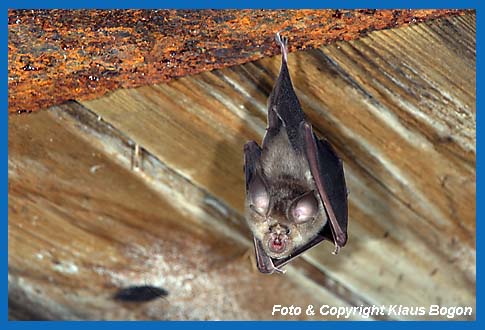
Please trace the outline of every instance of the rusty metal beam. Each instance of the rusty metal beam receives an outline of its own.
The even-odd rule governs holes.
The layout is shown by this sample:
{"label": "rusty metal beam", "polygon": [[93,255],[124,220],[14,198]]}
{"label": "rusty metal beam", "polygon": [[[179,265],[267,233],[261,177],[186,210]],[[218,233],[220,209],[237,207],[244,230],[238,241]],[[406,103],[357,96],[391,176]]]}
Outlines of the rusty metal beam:
{"label": "rusty metal beam", "polygon": [[189,10],[10,10],[8,14],[8,34],[9,60],[8,64],[9,112],[33,111],[61,103],[70,99],[92,99],[121,87],[128,88],[168,81],[173,78],[257,60],[262,57],[275,55],[278,51],[273,40],[275,32],[287,28],[290,39],[290,51],[316,47],[338,40],[350,40],[366,34],[371,31],[395,27],[449,15],[461,14],[465,11],[446,10]]}

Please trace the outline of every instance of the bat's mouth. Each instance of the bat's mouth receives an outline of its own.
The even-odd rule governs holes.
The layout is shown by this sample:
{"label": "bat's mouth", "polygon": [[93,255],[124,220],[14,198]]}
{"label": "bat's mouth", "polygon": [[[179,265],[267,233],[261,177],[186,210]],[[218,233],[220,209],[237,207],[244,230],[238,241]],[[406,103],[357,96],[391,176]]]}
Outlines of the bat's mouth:
{"label": "bat's mouth", "polygon": [[270,257],[275,258],[280,258],[285,257],[289,249],[291,244],[291,240],[289,235],[290,231],[288,227],[284,225],[278,223],[271,226],[269,230],[265,236],[266,247],[265,249]]}
{"label": "bat's mouth", "polygon": [[271,252],[279,254],[286,250],[288,237],[286,235],[282,234],[272,234],[269,240],[268,246]]}

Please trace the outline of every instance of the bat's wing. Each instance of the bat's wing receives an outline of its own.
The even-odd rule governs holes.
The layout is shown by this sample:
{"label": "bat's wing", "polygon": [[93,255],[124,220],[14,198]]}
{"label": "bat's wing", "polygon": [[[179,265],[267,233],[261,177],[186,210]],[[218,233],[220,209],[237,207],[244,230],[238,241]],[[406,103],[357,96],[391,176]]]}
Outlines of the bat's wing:
{"label": "bat's wing", "polygon": [[301,133],[305,139],[305,148],[312,174],[325,207],[329,220],[317,236],[303,246],[296,250],[288,257],[281,259],[272,259],[273,266],[276,268],[283,266],[301,254],[325,240],[333,241],[336,247],[335,253],[346,244],[347,238],[348,205],[347,200],[347,192],[342,163],[328,142],[317,139],[308,123],[303,122],[301,126]]}
{"label": "bat's wing", "polygon": [[263,148],[266,142],[278,134],[282,126],[285,127],[291,146],[296,150],[300,150],[301,142],[299,131],[300,124],[305,120],[305,116],[293,87],[287,64],[287,39],[280,37],[279,32],[275,38],[281,48],[282,56],[282,61],[279,75],[269,98],[268,107],[268,126],[267,131],[263,140]]}
{"label": "bat's wing", "polygon": [[275,269],[282,271],[277,267],[281,267],[288,263],[303,253],[322,242],[322,241],[326,239],[323,230],[317,236],[306,244],[301,247],[297,249],[289,256],[285,258],[279,259],[274,259],[270,258]]}
{"label": "bat's wing", "polygon": [[256,172],[257,168],[256,168],[260,158],[261,154],[261,149],[258,144],[254,141],[250,141],[245,144],[244,149],[244,168],[246,183],[246,192],[247,194],[249,184],[253,176]]}
{"label": "bat's wing", "polygon": [[305,149],[312,175],[325,208],[329,220],[324,228],[323,236],[334,241],[336,249],[335,253],[346,244],[347,238],[347,227],[348,213],[347,192],[342,163],[335,153],[330,145],[324,140],[318,140],[314,134],[309,123],[305,122],[301,124],[301,130],[305,140]]}
{"label": "bat's wing", "polygon": [[[318,149],[318,164],[320,172],[322,174],[323,184],[338,224],[345,235],[345,239],[340,242],[340,247],[345,246],[347,239],[348,210],[347,191],[342,162],[338,157],[331,146],[326,140],[321,139],[316,141]],[[334,240],[331,227],[332,222],[329,221],[324,229],[324,237],[329,240]]]}

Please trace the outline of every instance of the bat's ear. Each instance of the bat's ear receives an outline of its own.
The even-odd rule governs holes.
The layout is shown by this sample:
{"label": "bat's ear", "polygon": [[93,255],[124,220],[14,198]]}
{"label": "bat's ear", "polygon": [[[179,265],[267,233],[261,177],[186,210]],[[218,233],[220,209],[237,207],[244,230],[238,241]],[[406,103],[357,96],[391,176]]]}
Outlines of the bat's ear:
{"label": "bat's ear", "polygon": [[266,215],[268,211],[270,202],[270,198],[268,190],[261,177],[256,173],[251,180],[249,184],[248,190],[248,194],[249,206],[255,211],[261,215]]}
{"label": "bat's ear", "polygon": [[292,203],[289,210],[289,215],[291,219],[297,223],[303,223],[308,221],[312,219],[317,215],[318,211],[318,202],[313,191],[311,191],[299,197],[294,201]]}

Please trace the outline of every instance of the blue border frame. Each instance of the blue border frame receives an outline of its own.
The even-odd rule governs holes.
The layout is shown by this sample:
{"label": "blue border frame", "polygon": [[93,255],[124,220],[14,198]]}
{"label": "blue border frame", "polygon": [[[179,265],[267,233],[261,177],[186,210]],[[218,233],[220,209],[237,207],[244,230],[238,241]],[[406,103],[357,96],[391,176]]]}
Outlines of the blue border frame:
{"label": "blue border frame", "polygon": [[[482,104],[480,91],[482,67],[480,59],[481,44],[485,37],[480,34],[482,21],[482,11],[479,1],[401,1],[347,1],[343,2],[329,1],[290,0],[268,1],[264,4],[260,1],[249,0],[237,2],[207,0],[201,1],[180,0],[176,2],[136,1],[127,1],[121,2],[112,0],[99,2],[82,0],[69,3],[62,1],[9,1],[0,4],[5,13],[9,8],[44,8],[64,8],[68,9],[83,8],[111,9],[116,8],[166,8],[183,9],[206,8],[218,9],[227,8],[264,8],[268,9],[297,8],[377,8],[381,9],[400,8],[424,9],[431,8],[477,9],[477,104],[477,158],[476,162],[477,172],[477,200],[483,197],[479,167],[482,162],[482,157],[479,152],[483,134],[479,128],[482,124],[482,116],[478,108]],[[1,270],[5,277],[0,288],[3,298],[0,305],[2,313],[0,321],[0,328],[19,329],[33,326],[37,328],[65,328],[76,329],[94,326],[112,329],[119,328],[130,328],[159,329],[166,326],[176,329],[195,328],[201,326],[200,322],[135,322],[20,322],[8,321],[8,222],[4,221],[4,240],[1,256]],[[8,68],[6,64],[1,68],[4,79],[2,91],[3,115],[0,131],[2,135],[1,142],[3,177],[0,205],[4,219],[8,219],[8,141]],[[283,329],[292,329],[296,327],[306,329],[320,329],[324,326],[341,327],[348,328],[356,326],[356,322],[332,322],[332,324],[316,322],[264,322],[225,322],[205,322],[202,326],[212,328],[224,328],[228,326],[238,328],[246,328],[258,326],[276,326]],[[423,321],[411,322],[359,322],[358,326],[366,328],[382,327],[393,328],[430,326],[442,329],[458,326],[462,328],[484,327],[481,315],[481,301],[477,295],[476,306],[476,312],[477,322],[452,322],[440,321],[423,323]],[[8,62],[7,29],[2,29],[3,51],[4,64]],[[483,214],[483,204],[477,203],[477,219]],[[477,251],[477,273],[481,272],[482,268],[479,259],[480,255]],[[477,233],[482,231],[480,222],[477,221]],[[477,239],[477,250],[483,241]],[[477,292],[481,291],[480,287],[477,276]]]}

